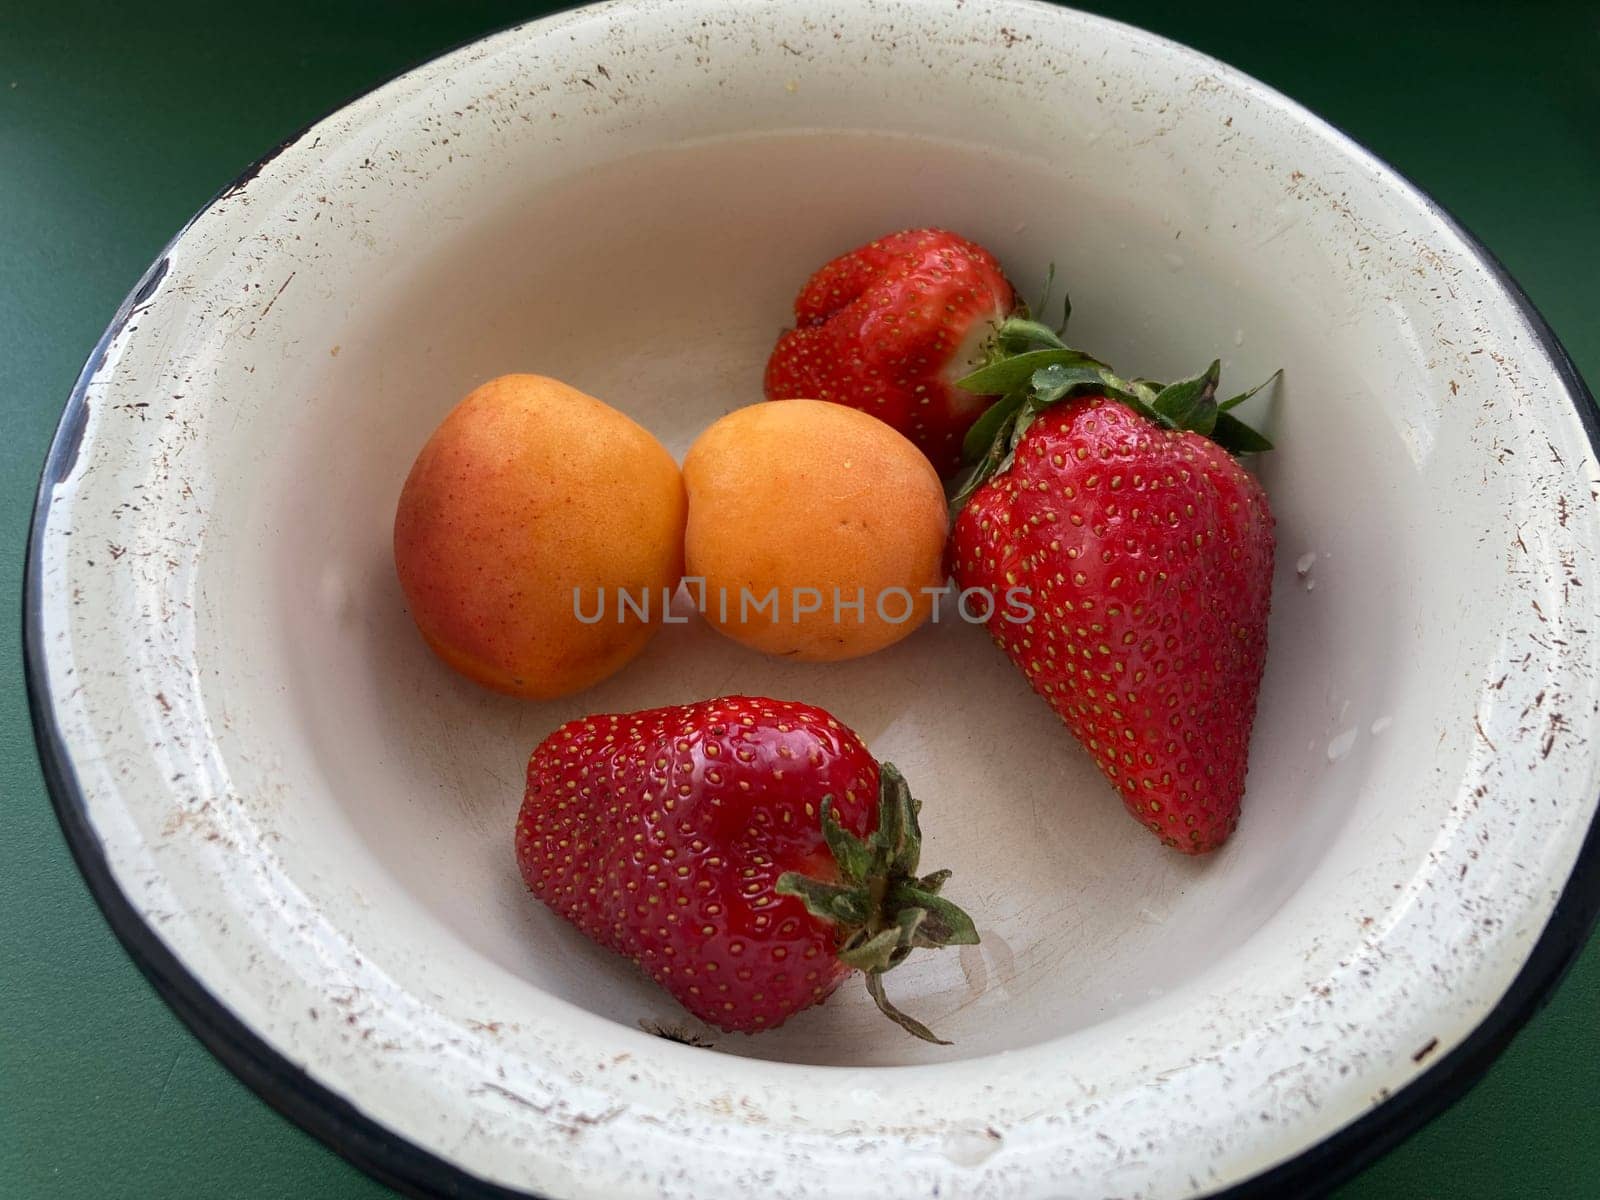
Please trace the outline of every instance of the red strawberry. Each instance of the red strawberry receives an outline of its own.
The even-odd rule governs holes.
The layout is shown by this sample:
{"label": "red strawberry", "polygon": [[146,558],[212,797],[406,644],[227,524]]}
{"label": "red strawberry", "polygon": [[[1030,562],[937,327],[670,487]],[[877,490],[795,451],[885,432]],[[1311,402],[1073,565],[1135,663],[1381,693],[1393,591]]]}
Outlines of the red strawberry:
{"label": "red strawberry", "polygon": [[724,1030],[750,1032],[776,1027],[794,1013],[824,1000],[854,968],[866,971],[869,991],[883,1011],[916,1036],[939,1040],[884,998],[881,976],[918,947],[974,943],[978,937],[965,913],[937,895],[949,872],[917,876],[920,841],[916,803],[893,765],[877,763],[857,736],[820,708],[794,702],[736,696],[627,714],[592,716],[564,724],[534,750],[528,765],[526,793],[516,827],[516,855],[523,878],[537,897],[601,945],[629,957],[696,1016]]}
{"label": "red strawberry", "polygon": [[1018,307],[1014,290],[989,251],[941,228],[896,232],[852,251],[823,266],[806,284],[794,303],[796,327],[782,334],[766,366],[765,392],[768,399],[812,398],[838,402],[876,415],[912,440],[944,475],[957,469],[963,436],[992,399],[958,389],[954,382],[985,361],[985,351],[996,327]]}
{"label": "red strawberry", "polygon": [[[1264,661],[1274,548],[1273,519],[1262,487],[1207,432],[1240,450],[1268,448],[1264,440],[1216,403],[1217,363],[1200,377],[1164,388],[1119,380],[1100,364],[1070,350],[1049,348],[986,369],[970,386],[1001,385],[1010,395],[990,421],[995,442],[964,493],[971,496],[955,523],[946,556],[960,587],[988,589],[1002,600],[987,623],[994,638],[1097,762],[1133,814],[1172,848],[1196,855],[1218,848],[1236,827],[1246,772],[1248,743]],[[1012,588],[1026,588],[1031,620],[1021,606],[1002,602]]]}

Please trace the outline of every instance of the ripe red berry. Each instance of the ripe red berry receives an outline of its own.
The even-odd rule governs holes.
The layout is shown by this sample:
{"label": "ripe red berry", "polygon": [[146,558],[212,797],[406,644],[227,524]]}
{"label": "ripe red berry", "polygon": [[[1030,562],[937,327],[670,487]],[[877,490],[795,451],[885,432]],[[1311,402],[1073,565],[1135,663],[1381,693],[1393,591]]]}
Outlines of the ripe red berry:
{"label": "ripe red berry", "polygon": [[[1219,847],[1237,825],[1247,766],[1248,745],[1264,663],[1274,548],[1273,520],[1263,488],[1215,441],[1180,425],[1189,420],[1216,433],[1215,364],[1207,374],[1167,389],[1124,383],[1099,365],[1060,365],[1037,373],[1013,419],[1024,428],[1003,429],[953,527],[946,560],[962,588],[1027,589],[1031,619],[997,611],[987,623],[996,641],[1097,762],[1132,814],[1169,845],[1186,853],[1201,854]],[[1230,418],[1223,436],[1255,447],[1265,441]]]}
{"label": "ripe red berry", "polygon": [[857,408],[883,419],[922,449],[943,476],[959,466],[962,437],[994,397],[973,395],[954,384],[985,361],[987,346],[997,328],[1017,307],[1015,292],[992,255],[981,246],[942,229],[914,229],[891,234],[840,256],[822,267],[804,286],[794,304],[796,326],[781,336],[766,367],[765,388],[767,399],[820,398]]}
{"label": "ripe red berry", "polygon": [[970,918],[937,894],[948,872],[917,876],[920,841],[916,803],[892,764],[878,764],[857,736],[822,709],[795,702],[737,696],[634,713],[592,716],[564,724],[534,750],[528,765],[526,793],[516,828],[516,855],[523,878],[536,896],[594,940],[630,958],[696,1016],[724,1030],[751,1032],[774,1027],[796,1012],[825,999],[852,970],[863,969],[880,1008],[917,1036],[939,1040],[884,999],[881,976],[918,947],[976,942]]}

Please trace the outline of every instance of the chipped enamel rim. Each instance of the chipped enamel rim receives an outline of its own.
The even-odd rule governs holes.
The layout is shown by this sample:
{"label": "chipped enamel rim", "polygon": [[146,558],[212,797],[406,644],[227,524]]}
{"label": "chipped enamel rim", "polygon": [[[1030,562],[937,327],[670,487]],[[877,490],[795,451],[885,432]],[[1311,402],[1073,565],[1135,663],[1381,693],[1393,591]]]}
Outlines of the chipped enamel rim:
{"label": "chipped enamel rim", "polygon": [[[186,237],[190,221],[130,295],[91,354],[71,394],[46,462],[33,518],[24,586],[25,665],[30,706],[46,781],[73,854],[110,924],[156,989],[214,1053],[272,1105],[369,1173],[408,1194],[513,1197],[532,1194],[492,1183],[370,1118],[353,1100],[322,1084],[247,1025],[174,955],[120,885],[95,825],[59,716],[44,628],[46,614],[45,555],[55,487],[71,475],[91,415],[85,393],[137,309],[156,292],[168,268],[168,253]],[[1468,1088],[1545,998],[1583,944],[1600,908],[1600,821],[1591,821],[1566,882],[1515,978],[1473,1031],[1400,1089],[1326,1138],[1262,1172],[1232,1183],[1225,1195],[1315,1194],[1330,1189],[1434,1116]],[[1443,235],[1457,240],[1498,283],[1498,299],[1532,334],[1545,369],[1560,382],[1591,449],[1600,447],[1600,432],[1591,397],[1552,331],[1490,253],[1438,207],[1350,140],[1259,83],[1171,43],[1095,18],[1108,36],[1138,39],[1165,54],[1182,57],[1240,91],[1292,113],[1316,135],[1339,144],[1348,157],[1381,173],[1431,213]],[[268,169],[278,154],[311,135],[314,125],[256,163],[208,204],[197,217]],[[483,40],[534,36],[582,13],[549,18]],[[1042,11],[1026,4],[995,3],[986,11],[1039,22]],[[438,67],[449,55],[398,77],[405,80]]]}

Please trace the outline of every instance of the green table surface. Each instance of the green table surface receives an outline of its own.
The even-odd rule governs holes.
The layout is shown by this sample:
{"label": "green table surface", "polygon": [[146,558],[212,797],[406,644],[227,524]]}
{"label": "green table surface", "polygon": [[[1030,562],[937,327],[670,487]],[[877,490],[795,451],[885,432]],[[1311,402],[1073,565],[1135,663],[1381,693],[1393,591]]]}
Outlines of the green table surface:
{"label": "green table surface", "polygon": [[[0,0],[0,543],[0,611],[17,613],[27,523],[40,463],[74,376],[119,302],[171,234],[212,192],[283,137],[405,66],[479,34],[540,13],[541,6],[485,0],[281,0],[260,6],[175,0],[118,4]],[[0,1197],[365,1198],[392,1194],[278,1116],[216,1063],[159,1000],[110,934],[75,870],[55,821],[34,756],[16,639],[0,640]],[[1117,0],[1088,6],[1194,45],[1264,79],[1341,126],[1430,191],[1492,247],[1539,305],[1589,379],[1600,379],[1600,325],[1593,284],[1600,271],[1600,9],[1592,3],[1422,4],[1416,0],[1265,6],[1234,0]],[[1339,1192],[1340,1200],[1600,1196],[1600,944],[1592,943],[1554,997],[1467,1098]]]}

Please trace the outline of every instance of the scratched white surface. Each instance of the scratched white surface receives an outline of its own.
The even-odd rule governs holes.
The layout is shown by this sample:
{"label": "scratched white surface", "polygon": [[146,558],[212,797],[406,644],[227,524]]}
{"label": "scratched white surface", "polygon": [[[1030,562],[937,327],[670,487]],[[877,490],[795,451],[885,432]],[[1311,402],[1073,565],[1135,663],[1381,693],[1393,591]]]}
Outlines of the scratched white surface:
{"label": "scratched white surface", "polygon": [[[1251,1175],[1358,1117],[1470,1033],[1506,988],[1544,925],[1596,807],[1598,469],[1557,374],[1497,283],[1415,194],[1302,111],[1215,62],[1125,27],[1032,4],[640,2],[580,11],[505,33],[419,69],[327,119],[198,219],[92,380],[83,448],[52,504],[43,558],[50,687],[75,767],[120,886],[197,979],[286,1057],[385,1126],[482,1177],[559,1197],[1192,1196]],[[1280,446],[1260,467],[1281,525],[1271,649],[1240,833],[1200,864],[1168,853],[1126,817],[1087,759],[979,631],[946,624],[859,663],[809,668],[757,659],[693,623],[668,629],[630,669],[582,698],[534,707],[486,695],[448,674],[414,638],[387,557],[392,503],[415,448],[458,395],[503,370],[554,373],[630,412],[680,451],[716,415],[758,398],[761,366],[799,280],[838,249],[901,225],[944,222],[992,246],[1030,293],[1052,259],[1075,297],[1074,336],[1132,372],[1174,375],[1223,352],[1226,378],[1243,386],[1283,365],[1287,382],[1256,410]],[[904,769],[925,802],[929,861],[957,870],[949,891],[977,916],[984,945],[897,971],[895,996],[957,1043],[945,1050],[902,1039],[852,987],[775,1033],[694,1050],[643,1034],[638,1019],[674,1017],[672,1003],[537,908],[517,882],[509,844],[526,751],[567,717],[740,690],[801,697],[830,708]]]}

